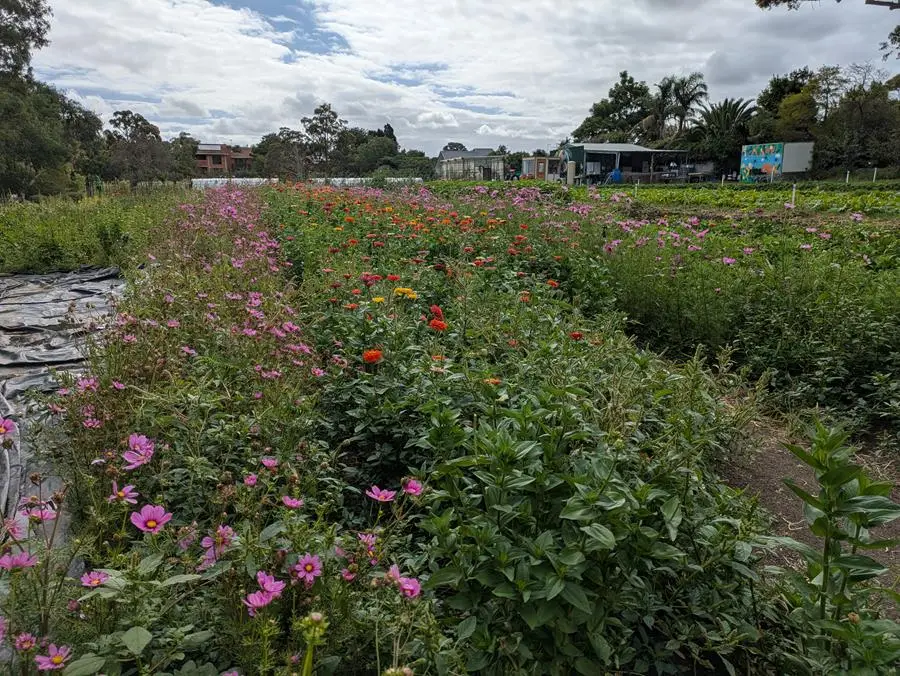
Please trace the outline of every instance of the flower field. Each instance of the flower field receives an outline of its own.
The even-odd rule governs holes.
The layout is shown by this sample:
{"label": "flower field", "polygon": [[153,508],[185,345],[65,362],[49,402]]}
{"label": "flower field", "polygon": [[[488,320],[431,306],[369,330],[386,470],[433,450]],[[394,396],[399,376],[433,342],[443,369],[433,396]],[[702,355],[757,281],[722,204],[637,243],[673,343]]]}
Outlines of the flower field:
{"label": "flower field", "polygon": [[[900,629],[881,612],[877,580],[888,571],[863,551],[883,547],[876,529],[900,516],[888,483],[869,480],[839,435],[820,425],[808,444],[791,451],[816,471],[819,495],[797,488],[823,549],[772,537],[757,502],[719,481],[718,472],[740,449],[760,396],[748,378],[765,376],[785,406],[822,406],[860,426],[898,427],[900,352],[899,247],[894,224],[864,210],[810,216],[791,212],[688,215],[630,202],[626,193],[587,192],[582,199],[538,187],[455,186],[388,191],[299,186],[261,192],[213,191],[157,218],[130,249],[129,290],[109,328],[93,341],[87,373],[65,375],[34,435],[49,470],[64,480],[55,492],[36,474],[16,516],[5,521],[0,542],[1,656],[14,674],[380,674],[819,673],[889,669],[900,657]],[[760,563],[773,547],[792,547],[807,563],[804,570],[772,571]],[[60,538],[60,513],[71,514],[72,533]],[[16,422],[3,420],[0,440],[11,434]],[[695,353],[701,344],[714,366]]]}

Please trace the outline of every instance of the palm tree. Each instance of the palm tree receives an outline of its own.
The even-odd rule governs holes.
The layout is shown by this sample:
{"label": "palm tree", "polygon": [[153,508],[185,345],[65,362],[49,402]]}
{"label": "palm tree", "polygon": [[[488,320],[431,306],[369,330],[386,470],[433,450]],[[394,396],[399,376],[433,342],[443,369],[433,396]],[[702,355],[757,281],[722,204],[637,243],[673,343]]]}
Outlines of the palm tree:
{"label": "palm tree", "polygon": [[702,107],[693,131],[696,136],[698,149],[701,153],[714,160],[719,169],[731,170],[739,165],[741,147],[747,140],[750,122],[758,109],[750,100],[726,98],[722,101],[711,105]]}
{"label": "palm tree", "polygon": [[694,72],[687,76],[680,77],[675,80],[673,94],[676,105],[675,116],[678,121],[677,133],[681,134],[687,121],[692,117],[695,111],[708,97],[708,88],[702,73]]}
{"label": "palm tree", "polygon": [[677,111],[675,95],[676,79],[669,75],[655,85],[658,93],[646,99],[647,116],[641,121],[639,126],[648,140],[653,141],[663,139],[666,134],[666,127],[668,120],[674,116]]}

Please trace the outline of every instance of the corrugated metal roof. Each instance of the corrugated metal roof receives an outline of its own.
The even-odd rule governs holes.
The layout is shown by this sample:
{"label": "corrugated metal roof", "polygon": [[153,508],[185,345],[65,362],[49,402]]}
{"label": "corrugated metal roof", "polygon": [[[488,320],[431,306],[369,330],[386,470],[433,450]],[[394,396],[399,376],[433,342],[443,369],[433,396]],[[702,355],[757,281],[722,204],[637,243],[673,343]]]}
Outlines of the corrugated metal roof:
{"label": "corrugated metal roof", "polygon": [[440,160],[444,160],[458,158],[462,157],[467,159],[488,157],[494,151],[489,148],[479,148],[468,151],[441,151],[438,158]]}
{"label": "corrugated metal roof", "polygon": [[582,147],[586,152],[627,153],[678,153],[687,151],[672,149],[652,149],[629,143],[582,143],[580,144],[570,144],[574,147]]}

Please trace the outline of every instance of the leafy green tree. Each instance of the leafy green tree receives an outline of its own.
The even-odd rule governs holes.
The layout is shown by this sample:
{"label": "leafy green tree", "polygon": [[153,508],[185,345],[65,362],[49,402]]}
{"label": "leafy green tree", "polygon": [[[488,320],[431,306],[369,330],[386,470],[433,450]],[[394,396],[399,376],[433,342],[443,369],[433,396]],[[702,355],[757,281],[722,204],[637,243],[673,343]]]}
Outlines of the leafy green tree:
{"label": "leafy green tree", "polygon": [[[61,170],[71,159],[71,151],[65,140],[65,132],[60,109],[60,95],[49,86],[34,81],[7,77],[4,87],[0,87],[0,194],[18,194],[27,198],[40,194],[54,194],[71,188],[70,182],[60,180]],[[52,181],[45,180],[47,176],[52,176]]]}
{"label": "leafy green tree", "polygon": [[647,108],[647,101],[650,96],[650,90],[644,81],[638,82],[626,71],[622,71],[619,76],[619,81],[608,91],[608,97],[593,104],[589,115],[572,134],[576,142],[593,141],[623,141],[634,140],[635,131],[650,112]]}
{"label": "leafy green tree", "polygon": [[772,114],[777,115],[780,104],[787,96],[800,93],[813,77],[812,71],[805,67],[793,71],[786,75],[777,75],[772,77],[767,86],[757,97],[757,104],[759,108]]}
{"label": "leafy green tree", "polygon": [[330,103],[324,103],[315,108],[312,116],[302,118],[301,123],[307,146],[307,155],[318,170],[325,175],[329,175],[333,169],[331,159],[341,132],[346,128],[346,120],[341,119]]}
{"label": "leafy green tree", "polygon": [[649,96],[644,104],[648,114],[641,122],[641,140],[645,142],[659,141],[667,135],[667,124],[676,114],[678,105],[675,98],[676,81],[674,77],[668,76],[655,85],[657,90],[655,94]]}
{"label": "leafy green tree", "polygon": [[51,10],[46,0],[0,0],[0,74],[17,76],[30,75],[30,64],[32,51],[48,45],[47,35]]}
{"label": "leafy green tree", "polygon": [[808,141],[813,139],[813,130],[817,121],[817,105],[809,86],[799,93],[790,95],[783,99],[780,105],[775,126],[775,132],[778,140],[786,142],[797,141]]}
{"label": "leafy green tree", "polygon": [[823,119],[827,119],[830,113],[845,91],[849,81],[839,66],[822,66],[814,75],[810,82],[812,86],[812,93],[821,112]]}
{"label": "leafy green tree", "polygon": [[751,121],[757,108],[750,100],[726,98],[722,101],[702,108],[693,131],[696,141],[696,149],[700,155],[712,159],[718,171],[732,171],[739,168],[741,147],[747,141]]}
{"label": "leafy green tree", "polygon": [[446,144],[443,148],[444,151],[468,151],[465,145],[461,143],[452,141]]}
{"label": "leafy green tree", "polygon": [[134,187],[141,182],[167,179],[173,163],[168,146],[162,141],[159,128],[151,123],[140,114],[127,110],[115,112],[110,122],[112,129],[106,132],[109,149],[109,162],[106,175],[127,180]]}
{"label": "leafy green tree", "polygon": [[172,158],[172,177],[176,180],[190,178],[196,176],[196,155],[199,142],[186,132],[181,132],[178,137],[170,141],[169,148]]}
{"label": "leafy green tree", "polygon": [[391,164],[392,159],[397,153],[395,140],[385,136],[381,137],[375,137],[371,138],[362,145],[358,147],[356,154],[356,161],[362,176],[363,175],[369,174],[380,166]]}

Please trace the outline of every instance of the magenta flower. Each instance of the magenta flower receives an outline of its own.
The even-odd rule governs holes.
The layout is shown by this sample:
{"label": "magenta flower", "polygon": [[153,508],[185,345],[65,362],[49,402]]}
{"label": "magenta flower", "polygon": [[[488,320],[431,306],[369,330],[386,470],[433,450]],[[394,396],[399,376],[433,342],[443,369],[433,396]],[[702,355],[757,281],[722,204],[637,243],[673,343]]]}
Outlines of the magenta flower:
{"label": "magenta flower", "polygon": [[297,578],[305,582],[307,586],[311,586],[317,577],[321,576],[322,572],[322,563],[320,557],[308,553],[301,557],[292,569]]}
{"label": "magenta flower", "polygon": [[812,249],[812,245],[807,243],[805,243],[800,245],[800,249],[805,250],[810,250]]}
{"label": "magenta flower", "polygon": [[128,485],[124,486],[120,489],[114,480],[112,483],[112,494],[107,497],[108,502],[123,502],[129,504],[136,504],[136,499],[140,494],[134,490],[134,485]]}
{"label": "magenta flower", "polygon": [[116,390],[121,390],[125,389],[125,385],[122,383],[118,381],[112,381],[111,387]]}
{"label": "magenta flower", "polygon": [[754,248],[750,247],[744,247],[742,252],[746,255],[750,255],[754,252]]}
{"label": "magenta flower", "polygon": [[851,213],[850,217],[853,221],[857,222],[861,222],[862,221],[864,217],[862,213],[854,212],[855,213]]}
{"label": "magenta flower", "polygon": [[171,520],[172,514],[166,512],[164,507],[153,505],[146,505],[138,512],[131,512],[130,519],[132,524],[142,531],[156,534],[160,532],[165,524]]}
{"label": "magenta flower", "polygon": [[422,495],[423,487],[422,483],[415,479],[410,479],[404,484],[403,488],[404,492],[410,495],[417,496]]}
{"label": "magenta flower", "polygon": [[201,541],[201,546],[210,550],[214,553],[213,560],[222,554],[226,548],[232,544],[235,535],[234,531],[230,526],[224,525],[219,525],[216,530],[213,536],[206,536]]}
{"label": "magenta flower", "polygon": [[24,538],[26,533],[25,527],[19,517],[15,516],[3,520],[3,528],[10,537],[16,540],[20,540]]}
{"label": "magenta flower", "polygon": [[0,418],[0,437],[8,434],[12,434],[16,429],[16,424],[10,419],[6,419]]}
{"label": "magenta flower", "polygon": [[415,578],[402,577],[399,581],[399,586],[403,595],[408,598],[414,598],[419,596],[421,592],[421,583]]}
{"label": "magenta flower", "polygon": [[398,566],[396,564],[391,566],[385,576],[389,580],[393,583],[399,583],[402,577]]}
{"label": "magenta flower", "polygon": [[40,523],[41,522],[56,520],[57,514],[55,510],[38,507],[27,510],[26,514],[29,520]]}
{"label": "magenta flower", "polygon": [[274,598],[272,595],[264,591],[259,591],[248,594],[242,601],[248,609],[248,614],[252,617],[254,617],[258,611],[271,603]]}
{"label": "magenta flower", "polygon": [[123,468],[127,470],[132,470],[150,462],[153,456],[155,448],[155,443],[143,435],[135,434],[131,434],[128,441],[129,449],[121,456],[128,464]]}
{"label": "magenta flower", "polygon": [[733,265],[736,261],[736,259],[727,256],[722,258],[722,262],[726,265]]}
{"label": "magenta flower", "polygon": [[271,595],[273,599],[280,597],[282,591],[285,589],[286,583],[275,579],[275,577],[263,571],[259,571],[256,577],[262,591]]}
{"label": "magenta flower", "polygon": [[46,671],[64,669],[66,661],[70,659],[71,655],[71,648],[64,646],[57,647],[54,643],[48,646],[48,655],[39,655],[35,657],[35,661],[38,671]]}
{"label": "magenta flower", "polygon": [[396,491],[382,490],[377,485],[373,485],[370,489],[365,492],[367,496],[379,502],[392,502],[396,495]]}
{"label": "magenta flower", "polygon": [[243,481],[245,485],[252,487],[256,485],[258,480],[258,476],[252,473],[244,477]]}
{"label": "magenta flower", "polygon": [[96,587],[101,585],[108,580],[110,576],[104,572],[95,570],[84,574],[80,579],[83,587]]}
{"label": "magenta flower", "polygon": [[29,633],[24,632],[17,635],[14,644],[16,650],[20,652],[26,652],[34,648],[37,642],[35,636]]}
{"label": "magenta flower", "polygon": [[279,464],[278,460],[276,458],[268,457],[263,457],[260,462],[268,469],[273,470],[277,468]]}
{"label": "magenta flower", "polygon": [[357,574],[353,572],[346,568],[342,569],[340,574],[345,581],[350,582],[354,580]]}
{"label": "magenta flower", "polygon": [[292,509],[296,509],[302,507],[304,504],[304,500],[295,498],[286,495],[282,497],[282,501],[285,506]]}
{"label": "magenta flower", "polygon": [[16,554],[7,553],[0,557],[0,568],[9,571],[33,567],[37,564],[38,560],[36,556],[29,555],[27,551]]}

